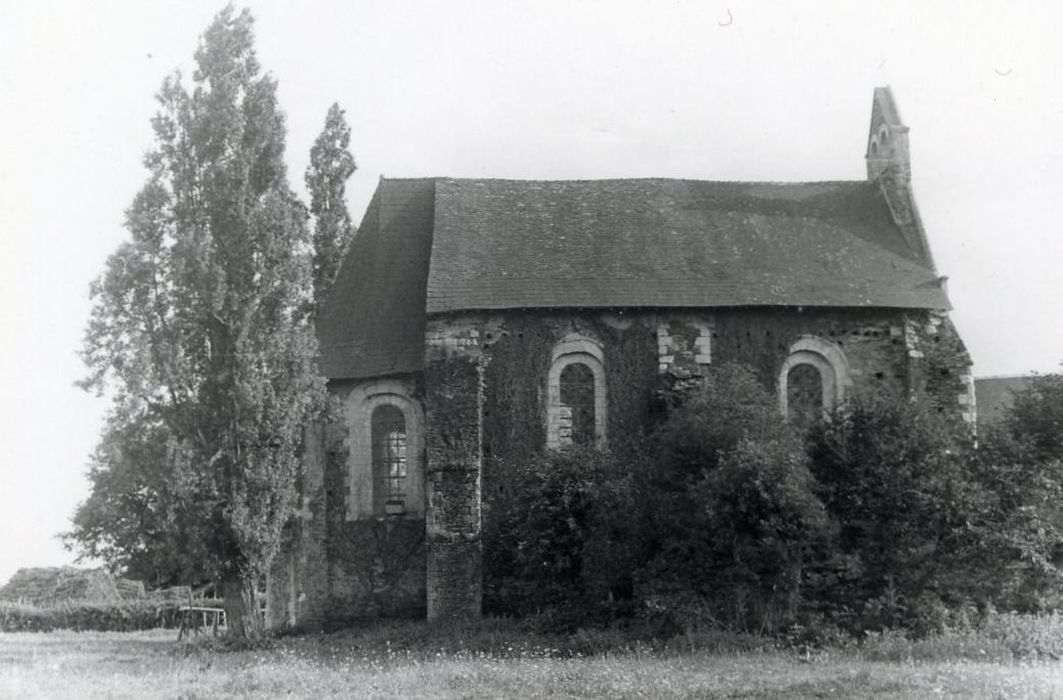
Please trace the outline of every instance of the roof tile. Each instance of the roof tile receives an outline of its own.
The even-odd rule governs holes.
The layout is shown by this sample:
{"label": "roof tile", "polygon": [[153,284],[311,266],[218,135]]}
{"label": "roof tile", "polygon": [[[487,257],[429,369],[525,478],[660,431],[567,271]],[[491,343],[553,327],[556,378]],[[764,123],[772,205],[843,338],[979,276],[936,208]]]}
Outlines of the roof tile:
{"label": "roof tile", "polygon": [[658,179],[575,181],[424,179],[382,180],[318,321],[324,371],[330,378],[371,376],[420,370],[426,314],[474,309],[644,307],[797,306],[949,308],[948,301],[930,262],[915,252],[894,222],[878,185],[870,182],[748,183]]}

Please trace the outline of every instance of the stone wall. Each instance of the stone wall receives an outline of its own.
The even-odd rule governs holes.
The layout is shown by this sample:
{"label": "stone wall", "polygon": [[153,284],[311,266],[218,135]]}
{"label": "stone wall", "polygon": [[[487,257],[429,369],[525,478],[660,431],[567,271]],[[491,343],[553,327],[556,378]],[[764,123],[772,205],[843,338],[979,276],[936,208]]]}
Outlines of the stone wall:
{"label": "stone wall", "polygon": [[350,425],[350,400],[366,393],[367,387],[384,385],[400,387],[399,391],[415,400],[424,392],[418,376],[395,376],[385,381],[374,379],[331,384],[330,388],[334,398],[333,420],[326,440],[326,462],[324,490],[327,507],[326,555],[330,617],[334,619],[353,619],[371,617],[420,617],[425,615],[425,549],[423,508],[399,515],[380,515],[353,509],[352,504],[370,502],[360,490],[372,488],[371,478],[353,472],[359,468]]}
{"label": "stone wall", "polygon": [[[954,328],[943,313],[891,309],[739,308],[704,311],[548,312],[525,311],[502,314],[463,314],[434,320],[437,334],[449,324],[486,358],[483,421],[484,453],[488,460],[516,458],[546,445],[544,403],[551,349],[572,332],[596,339],[603,349],[608,401],[608,433],[613,446],[648,425],[661,407],[658,390],[692,387],[712,363],[741,362],[752,366],[767,388],[777,389],[780,370],[792,346],[804,336],[815,336],[837,347],[847,359],[853,391],[924,391],[939,405],[961,414],[970,412],[966,391],[971,362]],[[486,473],[485,488],[492,488],[490,473]]]}
{"label": "stone wall", "polygon": [[756,369],[765,385],[774,390],[778,383],[778,373],[792,345],[803,336],[813,336],[833,344],[844,354],[849,366],[854,391],[878,391],[886,387],[902,391],[907,385],[906,350],[903,337],[904,317],[903,312],[880,309],[856,309],[840,310],[809,308],[789,309],[735,309],[716,312],[714,328],[714,359],[718,362],[744,362]]}
{"label": "stone wall", "polygon": [[[333,382],[329,387],[333,400],[330,422],[308,438],[304,473],[300,488],[301,507],[285,531],[282,548],[269,574],[267,616],[269,625],[274,628],[289,626],[312,629],[373,617],[424,617],[426,609],[426,566],[424,511],[390,516],[351,513],[350,503],[362,500],[354,491],[363,480],[351,477],[352,460],[349,429],[343,404],[354,392],[376,380]],[[421,391],[416,377],[399,377],[394,380],[405,384],[412,396]]]}
{"label": "stone wall", "polygon": [[606,389],[606,432],[610,444],[616,446],[650,422],[654,408],[651,399],[658,384],[659,359],[657,325],[623,313],[555,313],[517,312],[505,315],[463,316],[462,323],[479,325],[484,355],[489,359],[485,369],[484,428],[485,488],[492,488],[489,467],[493,460],[515,459],[543,449],[547,442],[546,429],[547,380],[553,350],[562,340],[575,334],[596,341],[602,350]]}
{"label": "stone wall", "polygon": [[481,505],[483,492],[504,487],[504,479],[493,476],[491,467],[544,449],[546,442],[546,380],[557,344],[574,336],[591,339],[601,350],[605,376],[608,444],[618,450],[658,416],[669,393],[694,387],[710,365],[733,361],[751,365],[767,387],[776,390],[784,361],[795,344],[812,335],[844,353],[852,392],[892,390],[925,393],[941,409],[973,422],[975,418],[969,356],[949,319],[939,312],[885,309],[746,308],[705,311],[518,311],[503,313],[464,313],[429,318],[425,339],[425,369],[421,375],[336,383],[331,388],[339,406],[373,382],[401,383],[403,393],[423,408],[424,514],[374,516],[350,506],[361,498],[359,480],[352,477],[351,436],[340,409],[326,430],[309,440],[300,511],[286,534],[284,548],[270,576],[270,623],[316,626],[326,621],[378,616],[461,617],[479,615],[482,597]]}
{"label": "stone wall", "polygon": [[977,416],[971,360],[964,344],[952,322],[945,314],[936,312],[907,315],[905,326],[905,339],[908,360],[909,386],[911,390],[926,395],[940,412],[958,412],[960,418],[973,428],[976,424]]}
{"label": "stone wall", "polygon": [[485,358],[480,343],[481,331],[476,325],[430,321],[427,326],[424,380],[424,407],[426,419],[426,469],[427,615],[429,620],[480,616],[482,597],[481,502],[482,437]]}

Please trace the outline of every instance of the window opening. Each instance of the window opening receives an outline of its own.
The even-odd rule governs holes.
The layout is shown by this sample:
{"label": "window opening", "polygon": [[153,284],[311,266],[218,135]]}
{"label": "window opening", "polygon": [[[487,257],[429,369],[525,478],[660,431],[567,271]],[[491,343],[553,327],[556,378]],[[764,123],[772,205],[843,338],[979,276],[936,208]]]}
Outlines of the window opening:
{"label": "window opening", "polygon": [[595,381],[593,372],[589,366],[578,361],[564,367],[560,375],[560,394],[561,410],[559,432],[559,440],[561,444],[593,445],[595,441],[596,422],[595,407]]}
{"label": "window opening", "polygon": [[374,473],[374,511],[378,514],[401,512],[405,510],[408,462],[405,418],[398,406],[384,405],[376,408],[372,415],[372,441]]}
{"label": "window opening", "polygon": [[793,421],[805,423],[811,421],[822,415],[824,405],[823,382],[820,370],[811,364],[801,363],[790,369],[787,376],[787,398],[788,418]]}

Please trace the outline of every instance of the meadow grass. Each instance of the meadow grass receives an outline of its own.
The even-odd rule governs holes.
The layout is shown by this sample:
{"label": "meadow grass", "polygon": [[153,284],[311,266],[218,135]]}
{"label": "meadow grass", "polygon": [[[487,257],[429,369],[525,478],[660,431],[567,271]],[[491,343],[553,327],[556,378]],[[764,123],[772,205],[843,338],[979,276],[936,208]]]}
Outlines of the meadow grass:
{"label": "meadow grass", "polygon": [[825,698],[1063,698],[1063,664],[1055,661],[1015,661],[994,651],[990,660],[978,661],[979,651],[947,645],[921,652],[934,660],[921,660],[915,646],[904,657],[900,640],[879,641],[877,650],[820,650],[810,655],[765,647],[740,652],[639,644],[585,655],[565,639],[514,633],[501,627],[436,630],[423,623],[405,623],[356,632],[286,637],[256,648],[238,650],[208,643],[176,644],[173,630],[128,633],[74,632],[0,634],[0,698],[210,698],[251,697],[374,698]]}

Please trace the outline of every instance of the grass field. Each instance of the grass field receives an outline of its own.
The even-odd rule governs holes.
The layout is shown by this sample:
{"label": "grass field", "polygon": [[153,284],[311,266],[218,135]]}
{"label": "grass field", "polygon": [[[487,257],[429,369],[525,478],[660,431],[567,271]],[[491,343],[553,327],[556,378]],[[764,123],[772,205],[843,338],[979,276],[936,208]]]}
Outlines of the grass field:
{"label": "grass field", "polygon": [[201,645],[177,645],[173,630],[132,633],[0,633],[0,696],[7,698],[213,698],[243,697],[382,698],[645,698],[1063,698],[1063,662],[871,661],[853,652],[822,653],[809,659],[782,651],[737,653],[630,650],[595,655],[558,658],[558,650],[536,645],[509,646],[488,651],[450,648],[444,651],[395,649],[379,633],[369,638],[352,635],[278,639],[265,649],[220,652]]}

